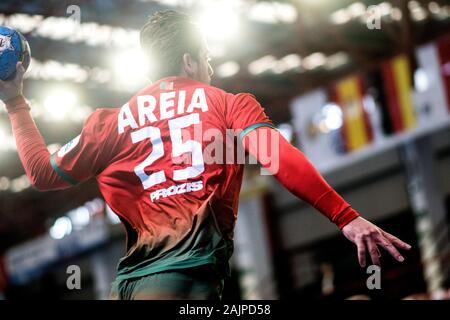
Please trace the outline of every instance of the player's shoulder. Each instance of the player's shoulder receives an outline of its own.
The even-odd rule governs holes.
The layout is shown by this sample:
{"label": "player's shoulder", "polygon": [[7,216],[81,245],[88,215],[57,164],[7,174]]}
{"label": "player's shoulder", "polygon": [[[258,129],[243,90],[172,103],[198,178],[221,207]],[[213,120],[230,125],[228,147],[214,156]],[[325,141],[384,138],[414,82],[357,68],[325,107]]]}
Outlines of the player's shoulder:
{"label": "player's shoulder", "polygon": [[227,104],[233,104],[237,102],[238,103],[244,101],[256,101],[256,96],[251,93],[246,92],[232,93],[220,88],[210,85],[199,83],[199,87],[200,86],[204,87],[207,94],[214,96],[219,97],[227,102]]}
{"label": "player's shoulder", "polygon": [[214,93],[218,95],[224,96],[228,98],[234,98],[232,99],[249,97],[255,98],[256,97],[252,94],[247,92],[233,93],[227,91],[218,87],[211,85],[203,84],[204,88],[205,88],[210,92]]}
{"label": "player's shoulder", "polygon": [[89,117],[95,118],[95,119],[103,121],[107,121],[116,116],[119,111],[119,108],[97,108],[91,113]]}
{"label": "player's shoulder", "polygon": [[218,87],[208,84],[192,79],[185,79],[185,83],[184,83],[186,87],[192,89],[190,90],[195,90],[199,88],[203,88],[207,96],[223,97],[225,98],[229,93],[222,89]]}
{"label": "player's shoulder", "polygon": [[212,85],[204,84],[200,82],[197,82],[198,86],[200,87],[204,87],[207,91],[212,93],[214,94],[221,95],[225,95],[229,94],[228,92],[223,89],[220,88]]}
{"label": "player's shoulder", "polygon": [[246,92],[241,92],[232,95],[232,98],[239,101],[240,100],[257,100],[256,96],[254,94]]}
{"label": "player's shoulder", "polygon": [[236,106],[256,105],[260,105],[257,99],[254,94],[246,92],[241,92],[239,93],[233,94],[229,94],[227,97],[227,101],[229,105]]}
{"label": "player's shoulder", "polygon": [[88,116],[85,122],[85,126],[91,126],[96,128],[96,130],[101,130],[110,127],[117,122],[117,115],[119,111],[119,108],[97,108]]}

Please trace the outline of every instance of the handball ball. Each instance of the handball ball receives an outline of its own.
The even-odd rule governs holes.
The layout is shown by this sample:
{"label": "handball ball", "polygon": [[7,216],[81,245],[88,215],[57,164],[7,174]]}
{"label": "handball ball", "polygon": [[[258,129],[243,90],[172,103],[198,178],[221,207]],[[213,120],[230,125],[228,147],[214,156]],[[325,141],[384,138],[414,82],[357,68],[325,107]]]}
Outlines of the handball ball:
{"label": "handball ball", "polygon": [[29,45],[27,41],[21,33],[13,29],[4,26],[0,26],[0,80],[9,80],[14,78],[16,71],[16,66],[17,62],[22,62],[24,68],[27,69],[30,63],[30,50]]}

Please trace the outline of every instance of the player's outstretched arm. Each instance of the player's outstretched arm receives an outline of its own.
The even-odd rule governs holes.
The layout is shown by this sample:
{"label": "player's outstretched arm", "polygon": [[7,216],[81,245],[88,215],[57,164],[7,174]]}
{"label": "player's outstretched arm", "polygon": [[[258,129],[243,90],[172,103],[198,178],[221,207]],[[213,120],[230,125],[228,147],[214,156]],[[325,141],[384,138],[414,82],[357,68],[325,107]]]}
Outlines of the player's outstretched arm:
{"label": "player's outstretched arm", "polygon": [[37,189],[43,191],[68,188],[70,185],[59,177],[52,167],[50,161],[50,154],[40,133],[30,114],[30,108],[22,94],[23,86],[23,78],[25,70],[20,62],[17,65],[17,72],[15,78],[9,81],[0,81],[0,99],[5,103],[11,123],[20,159],[31,184]]}
{"label": "player's outstretched arm", "polygon": [[[357,247],[359,263],[363,268],[366,264],[366,253],[369,252],[373,264],[380,265],[378,245],[384,248],[395,258],[399,261],[405,260],[395,247],[408,250],[410,246],[361,217],[324,179],[318,171],[300,150],[291,145],[278,131],[268,127],[260,127],[244,137],[243,142],[245,149],[253,156],[292,193],[308,203],[323,214],[340,228],[346,238],[353,242]],[[268,157],[268,149],[270,154]]]}

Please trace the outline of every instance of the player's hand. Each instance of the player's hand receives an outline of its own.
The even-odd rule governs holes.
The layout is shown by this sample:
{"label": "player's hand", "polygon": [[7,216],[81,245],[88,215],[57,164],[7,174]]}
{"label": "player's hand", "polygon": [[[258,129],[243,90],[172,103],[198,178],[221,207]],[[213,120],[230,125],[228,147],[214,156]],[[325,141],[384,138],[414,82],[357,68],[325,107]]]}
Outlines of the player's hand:
{"label": "player's hand", "polygon": [[6,81],[0,80],[0,100],[5,102],[22,94],[23,88],[23,78],[25,70],[21,62],[18,62],[16,66],[16,74],[14,78],[10,80]]}
{"label": "player's hand", "polygon": [[366,262],[366,252],[368,251],[371,257],[372,264],[380,266],[380,253],[377,246],[379,245],[389,252],[396,260],[403,262],[405,258],[398,252],[397,248],[408,250],[412,247],[411,246],[392,235],[384,231],[375,225],[361,217],[358,217],[346,225],[342,230],[345,237],[357,245],[358,258],[360,266],[365,268]]}

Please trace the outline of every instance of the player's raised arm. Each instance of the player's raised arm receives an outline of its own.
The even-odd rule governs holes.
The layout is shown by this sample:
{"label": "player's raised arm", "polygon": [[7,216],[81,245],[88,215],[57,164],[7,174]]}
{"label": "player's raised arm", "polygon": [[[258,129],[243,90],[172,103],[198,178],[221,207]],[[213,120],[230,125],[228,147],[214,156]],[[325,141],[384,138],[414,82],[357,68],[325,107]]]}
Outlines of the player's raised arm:
{"label": "player's raised arm", "polygon": [[329,185],[302,152],[293,146],[277,131],[269,127],[260,127],[250,132],[242,138],[245,149],[252,155],[292,193],[308,203],[322,213],[342,230],[345,237],[357,245],[359,263],[363,268],[366,264],[366,253],[369,252],[373,264],[380,265],[380,254],[377,247],[379,245],[384,248],[395,258],[400,262],[405,260],[396,248],[409,250],[410,246],[397,238],[381,229],[363,218]]}
{"label": "player's raised arm", "polygon": [[25,70],[20,61],[17,65],[17,72],[15,78],[9,81],[0,81],[0,98],[5,104],[11,123],[20,159],[31,184],[37,189],[42,191],[56,189],[62,189],[71,186],[58,176],[50,164],[50,154],[42,137],[30,113],[30,107],[22,94],[23,86],[23,78]]}

